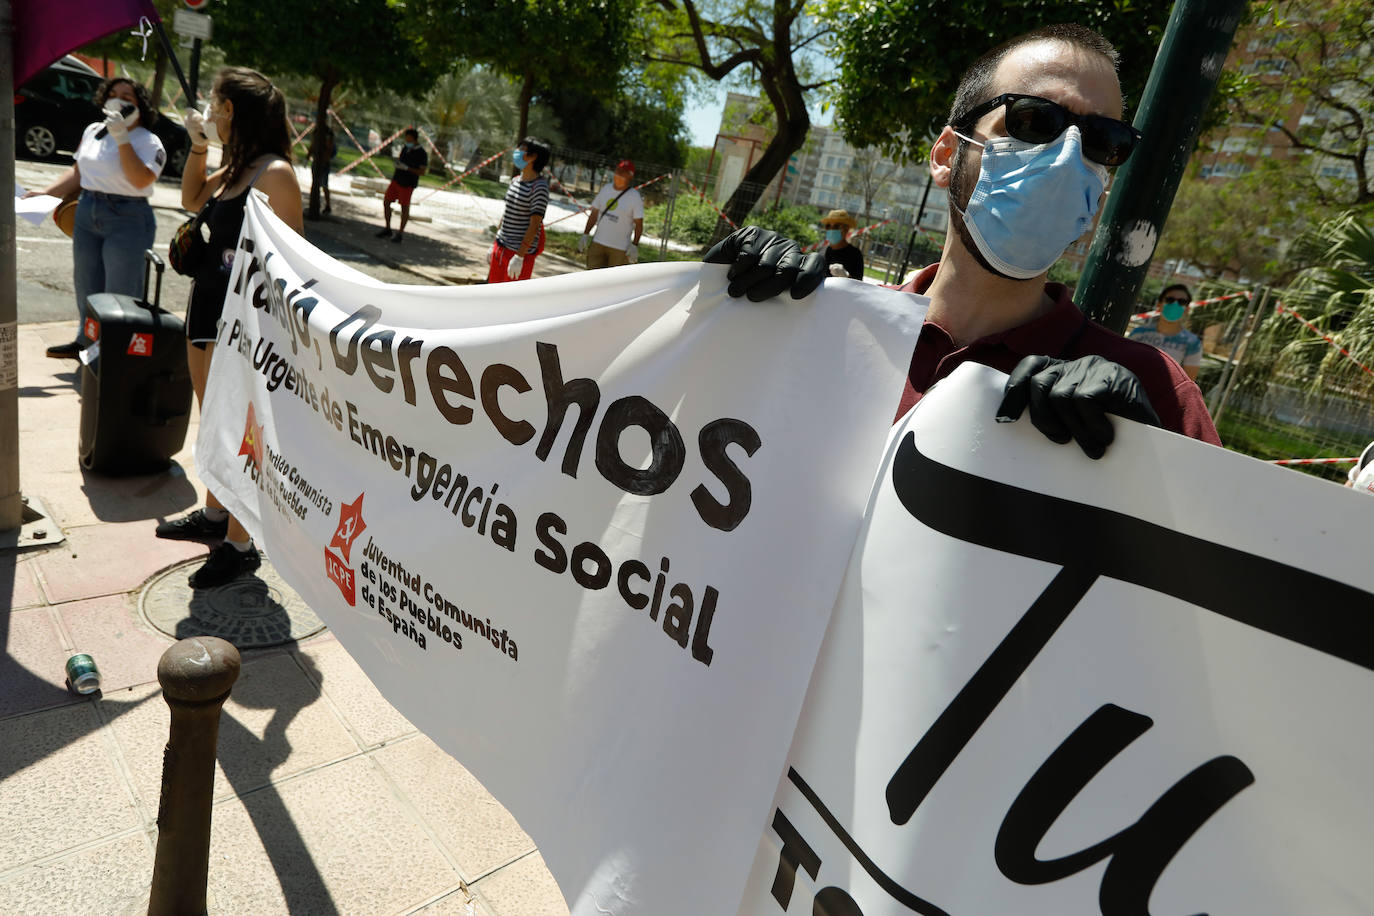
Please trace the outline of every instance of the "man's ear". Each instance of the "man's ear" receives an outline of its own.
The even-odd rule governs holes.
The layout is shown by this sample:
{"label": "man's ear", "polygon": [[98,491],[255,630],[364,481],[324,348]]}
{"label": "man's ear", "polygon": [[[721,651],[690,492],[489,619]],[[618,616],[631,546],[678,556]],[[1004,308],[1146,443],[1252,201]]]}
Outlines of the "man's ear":
{"label": "man's ear", "polygon": [[958,153],[959,140],[952,127],[946,125],[932,146],[929,158],[929,166],[933,183],[937,187],[947,189],[950,185],[955,158]]}

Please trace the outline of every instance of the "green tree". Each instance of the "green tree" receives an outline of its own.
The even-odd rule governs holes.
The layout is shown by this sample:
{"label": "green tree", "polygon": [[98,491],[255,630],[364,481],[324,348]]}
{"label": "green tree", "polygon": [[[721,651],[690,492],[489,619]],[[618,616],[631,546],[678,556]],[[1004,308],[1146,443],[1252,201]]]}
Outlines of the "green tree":
{"label": "green tree", "polygon": [[1192,174],[1180,184],[1154,257],[1158,260],[1176,260],[1197,267],[1211,280],[1247,278],[1258,282],[1274,273],[1281,234],[1285,234],[1283,201],[1275,195],[1280,185],[1261,172],[1256,171],[1229,181],[1206,181]]}
{"label": "green tree", "polygon": [[539,95],[560,88],[579,88],[587,92],[613,94],[630,59],[630,36],[637,0],[434,0],[433,34],[456,54],[512,79],[518,87],[519,118],[515,138],[517,142],[527,134],[531,104]]}
{"label": "green tree", "polygon": [[651,92],[623,93],[610,98],[576,89],[557,89],[542,95],[541,100],[558,118],[566,145],[614,159],[625,158],[679,168],[686,160],[685,125],[682,100]]}
{"label": "green tree", "polygon": [[1357,211],[1349,210],[1313,227],[1296,238],[1288,255],[1297,263],[1307,264],[1286,289],[1279,292],[1278,300],[1297,312],[1334,343],[1327,342],[1288,313],[1268,316],[1254,333],[1241,386],[1253,390],[1277,378],[1312,395],[1335,392],[1363,404],[1374,398],[1374,378],[1361,367],[1374,365],[1374,226]]}
{"label": "green tree", "polygon": [[943,127],[961,74],[977,57],[1002,41],[1045,24],[1075,22],[1096,29],[1115,45],[1121,56],[1120,74],[1127,104],[1141,95],[1173,4],[1172,0],[1072,0],[1051,4],[971,0],[952,5],[933,4],[916,0],[894,0],[876,4],[863,0],[834,0],[828,16],[838,23],[837,54],[845,78],[834,85],[836,120],[849,143],[859,148],[875,147],[893,158],[920,158],[929,135]]}
{"label": "green tree", "polygon": [[[1269,125],[1283,135],[1293,148],[1307,154],[1307,185],[1326,206],[1363,207],[1374,204],[1374,159],[1371,155],[1371,142],[1374,138],[1374,21],[1366,0],[1293,0],[1268,4],[1257,17],[1261,27],[1254,31],[1257,57],[1246,66],[1230,105],[1239,121]],[[1291,112],[1300,105],[1303,111],[1295,124]]]}
{"label": "green tree", "polygon": [[320,192],[328,173],[328,161],[318,148],[327,126],[333,92],[343,83],[364,88],[384,87],[410,93],[423,92],[436,78],[445,49],[431,41],[433,10],[420,0],[401,5],[388,0],[333,0],[325,16],[320,5],[312,0],[221,0],[215,7],[215,43],[225,50],[230,63],[249,65],[268,72],[311,76],[319,81],[311,154],[313,165],[308,218],[317,219],[320,213]]}
{"label": "green tree", "polygon": [[[806,93],[829,82],[810,78],[806,49],[815,50],[833,31],[826,22],[814,17],[806,0],[725,0],[713,3],[690,0],[648,0],[644,34],[646,60],[693,69],[712,81],[747,78],[761,89],[771,109],[775,130],[760,155],[756,158],[725,205],[724,211],[736,224],[742,224],[768,184],[784,168],[790,156],[802,147],[811,124],[806,104]],[[723,233],[727,227],[723,220],[716,232]]]}
{"label": "green tree", "polygon": [[843,190],[860,198],[863,202],[862,222],[866,225],[869,221],[874,201],[900,171],[900,166],[870,148],[856,151],[844,176]]}

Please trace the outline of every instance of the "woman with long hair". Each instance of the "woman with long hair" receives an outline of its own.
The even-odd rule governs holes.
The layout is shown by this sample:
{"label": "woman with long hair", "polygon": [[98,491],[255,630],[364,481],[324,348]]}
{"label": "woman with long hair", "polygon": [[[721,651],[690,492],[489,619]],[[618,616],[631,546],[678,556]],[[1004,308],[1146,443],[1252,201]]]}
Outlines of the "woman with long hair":
{"label": "woman with long hair", "polygon": [[[227,67],[217,74],[205,115],[190,111],[185,120],[192,144],[182,179],[182,206],[192,212],[211,207],[204,221],[209,231],[209,250],[194,278],[186,319],[188,365],[198,403],[202,405],[222,307],[227,291],[248,193],[255,188],[263,192],[273,212],[299,233],[303,233],[301,190],[291,161],[290,142],[284,95],[263,75],[247,68]],[[206,506],[157,526],[157,536],[176,539],[224,538],[189,580],[194,589],[220,586],[259,567],[261,558],[246,531],[211,493],[207,491]],[[205,158],[210,141],[222,144],[222,167],[206,176]]]}
{"label": "woman with long hair", "polygon": [[150,203],[154,184],[164,168],[167,154],[159,138],[148,129],[159,118],[144,87],[126,78],[116,77],[103,81],[92,100],[104,110],[105,119],[91,123],[85,130],[76,152],[74,165],[42,191],[30,191],[26,196],[42,193],[62,197],[80,190],[73,230],[74,286],[79,323],[75,340],[47,347],[47,357],[76,359],[82,346],[80,341],[89,296],[102,291],[140,297],[143,293],[144,251],[153,245],[156,222]]}

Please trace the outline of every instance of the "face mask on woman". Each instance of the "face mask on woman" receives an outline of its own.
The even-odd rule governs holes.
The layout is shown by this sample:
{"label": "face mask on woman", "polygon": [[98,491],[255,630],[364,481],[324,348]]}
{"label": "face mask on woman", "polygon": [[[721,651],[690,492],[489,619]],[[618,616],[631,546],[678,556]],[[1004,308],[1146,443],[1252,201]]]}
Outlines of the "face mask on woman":
{"label": "face mask on woman", "polygon": [[526,167],[527,162],[524,151],[517,149],[512,153],[512,160],[516,168],[522,169]]}
{"label": "face mask on woman", "polygon": [[211,117],[211,104],[208,100],[204,106],[202,113],[203,127],[207,140],[211,143],[222,145],[223,142],[215,122]]}
{"label": "face mask on woman", "polygon": [[1162,305],[1161,312],[1161,316],[1165,321],[1174,322],[1180,321],[1184,316],[1186,309],[1185,303],[1169,300]]}
{"label": "face mask on woman", "polygon": [[826,230],[826,240],[828,244],[833,245],[840,243],[843,239],[843,235],[842,230],[836,229]]}

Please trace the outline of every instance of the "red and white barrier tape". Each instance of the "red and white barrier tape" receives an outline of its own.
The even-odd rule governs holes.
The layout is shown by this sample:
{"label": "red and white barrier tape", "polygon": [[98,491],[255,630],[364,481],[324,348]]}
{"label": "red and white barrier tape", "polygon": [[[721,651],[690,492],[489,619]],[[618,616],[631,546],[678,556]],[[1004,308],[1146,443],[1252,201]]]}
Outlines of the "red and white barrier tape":
{"label": "red and white barrier tape", "polygon": [[739,229],[738,225],[732,220],[702,191],[693,184],[689,178],[684,174],[683,179],[691,191],[697,194],[701,199],[709,204],[718,215],[722,219],[733,229]]}
{"label": "red and white barrier tape", "polygon": [[[577,211],[565,215],[545,224],[546,227],[551,226],[563,221],[587,212],[593,208],[589,205],[579,205]],[[635,186],[634,190],[639,190],[667,177],[669,173],[665,173]]]}
{"label": "red and white barrier tape", "polygon": [[494,161],[502,157],[514,147],[502,150],[486,158],[429,193],[413,203],[417,204],[454,185],[459,184],[467,177]]}
{"label": "red and white barrier tape", "polygon": [[423,128],[419,128],[418,133],[434,156],[444,165],[445,171],[454,172],[454,171],[446,159],[437,147],[433,140]]}
{"label": "red and white barrier tape", "polygon": [[[316,122],[311,122],[306,128],[294,136],[291,145],[293,146],[301,142],[310,132],[314,130],[316,126]],[[292,128],[294,134],[295,133],[294,128]]]}
{"label": "red and white barrier tape", "polygon": [[[360,158],[343,167],[337,174],[342,175],[366,161],[376,171],[379,177],[386,179],[385,175],[372,159],[376,155],[383,149],[389,147],[392,142],[403,133],[405,128],[401,128],[375,148],[367,152]],[[331,109],[328,112],[346,133],[357,149],[362,150],[362,146],[343,120]]]}
{"label": "red and white barrier tape", "polygon": [[423,203],[441,191],[446,191],[455,184],[462,184],[464,179],[480,169],[484,168],[502,157],[516,147],[507,147],[499,152],[495,152],[479,162],[466,172],[453,177],[421,198],[414,203]]}
{"label": "red and white barrier tape", "polygon": [[1302,465],[1350,464],[1359,461],[1358,457],[1350,458],[1320,458],[1271,460],[1267,463],[1283,466]]}
{"label": "red and white barrier tape", "polygon": [[1279,302],[1275,307],[1278,314],[1290,314],[1313,332],[1324,339],[1328,343],[1367,374],[1374,376],[1374,370],[1362,363],[1347,350],[1330,337],[1300,315],[1299,313]]}
{"label": "red and white barrier tape", "polygon": [[[1190,311],[1195,308],[1237,298],[1250,298],[1251,294],[1248,290],[1234,294],[1229,294],[1224,296],[1190,302],[1186,307]],[[1132,315],[1130,319],[1138,321],[1156,317],[1160,315],[1160,310],[1156,309]]]}

